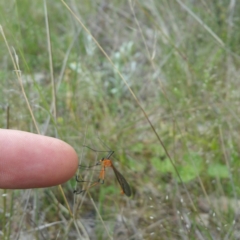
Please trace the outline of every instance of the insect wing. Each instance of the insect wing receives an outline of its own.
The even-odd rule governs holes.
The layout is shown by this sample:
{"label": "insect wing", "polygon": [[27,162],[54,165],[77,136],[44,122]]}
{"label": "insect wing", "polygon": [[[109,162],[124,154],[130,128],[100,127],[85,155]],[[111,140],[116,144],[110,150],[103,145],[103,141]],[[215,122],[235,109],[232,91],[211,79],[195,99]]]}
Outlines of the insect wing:
{"label": "insect wing", "polygon": [[129,185],[126,180],[118,170],[113,166],[112,167],[113,169],[117,179],[124,193],[129,197],[131,196],[131,190]]}

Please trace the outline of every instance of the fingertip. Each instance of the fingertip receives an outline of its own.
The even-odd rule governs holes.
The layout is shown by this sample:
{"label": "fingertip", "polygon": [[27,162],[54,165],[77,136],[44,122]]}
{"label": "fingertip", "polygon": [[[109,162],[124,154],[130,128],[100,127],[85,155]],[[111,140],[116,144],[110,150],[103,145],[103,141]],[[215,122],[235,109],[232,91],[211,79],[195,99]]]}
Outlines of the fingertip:
{"label": "fingertip", "polygon": [[78,165],[78,157],[76,152],[70,145],[63,141],[58,139],[35,134],[21,131],[0,129],[0,144],[1,148],[0,161],[0,187],[3,188],[16,189],[46,187],[62,184],[71,178],[76,172]]}

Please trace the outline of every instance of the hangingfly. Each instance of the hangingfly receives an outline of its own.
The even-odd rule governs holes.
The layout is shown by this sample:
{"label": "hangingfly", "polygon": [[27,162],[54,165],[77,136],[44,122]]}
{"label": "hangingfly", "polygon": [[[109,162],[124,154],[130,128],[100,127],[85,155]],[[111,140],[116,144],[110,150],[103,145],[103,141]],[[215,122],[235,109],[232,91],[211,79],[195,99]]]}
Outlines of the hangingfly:
{"label": "hangingfly", "polygon": [[[74,193],[78,194],[83,192],[92,187],[100,183],[102,184],[104,183],[105,175],[105,170],[107,167],[111,167],[113,170],[118,182],[120,185],[121,189],[121,193],[124,194],[129,197],[131,196],[131,189],[128,183],[121,173],[115,167],[110,159],[111,156],[113,155],[114,151],[110,151],[107,157],[103,158],[96,164],[93,166],[100,165],[101,165],[101,168],[98,180],[88,187],[87,189],[78,191],[76,190],[75,189]],[[83,182],[81,179],[80,181],[76,175],[76,181],[79,182]],[[96,151],[96,150],[90,148],[91,150]]]}

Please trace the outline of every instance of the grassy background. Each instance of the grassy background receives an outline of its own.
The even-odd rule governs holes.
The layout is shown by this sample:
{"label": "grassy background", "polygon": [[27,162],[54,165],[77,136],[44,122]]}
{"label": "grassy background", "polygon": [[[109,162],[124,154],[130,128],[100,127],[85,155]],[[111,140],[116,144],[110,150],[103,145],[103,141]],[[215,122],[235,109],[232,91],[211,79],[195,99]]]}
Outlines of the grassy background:
{"label": "grassy background", "polygon": [[[160,0],[144,1],[67,1],[67,5],[75,12],[75,18],[61,1],[47,1],[44,11],[44,1],[22,1],[0,1],[0,22],[9,45],[14,48],[18,56],[23,86],[41,134],[60,138],[74,147],[82,164],[90,165],[103,156],[81,146],[85,144],[95,149],[107,150],[107,146],[115,151],[114,163],[132,186],[133,196],[128,198],[119,194],[119,187],[110,168],[105,184],[91,189],[88,194],[73,196],[73,190],[77,187],[74,178],[62,186],[75,217],[71,217],[57,188],[48,189],[7,191],[8,202],[1,201],[1,235],[7,239],[226,239],[240,239],[240,226],[238,216],[240,133],[239,121],[240,103],[240,47],[240,3],[223,0],[219,1]],[[6,127],[6,106],[10,105],[10,128],[37,133],[28,109],[7,48],[1,34],[0,43],[0,121],[2,129]],[[85,171],[81,169],[77,174],[86,179],[97,177],[97,170]],[[110,58],[115,67],[109,61],[87,31],[91,33]],[[52,53],[48,48],[46,16],[48,20]],[[52,63],[56,95],[54,99],[50,63]],[[128,86],[139,100],[133,98]],[[86,31],[76,17],[87,27]],[[148,121],[146,115],[152,124],[155,134]],[[56,115],[52,107],[56,105]]]}

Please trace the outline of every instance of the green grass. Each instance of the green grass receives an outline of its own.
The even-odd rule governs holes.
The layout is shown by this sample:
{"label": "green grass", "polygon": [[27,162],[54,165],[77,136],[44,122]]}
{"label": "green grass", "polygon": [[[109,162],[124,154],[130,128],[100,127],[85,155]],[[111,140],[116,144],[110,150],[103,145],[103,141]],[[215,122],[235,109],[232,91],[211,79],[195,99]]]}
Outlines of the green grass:
{"label": "green grass", "polygon": [[[73,190],[76,186],[74,178],[62,186],[76,219],[71,218],[61,194],[56,188],[15,191],[7,190],[9,201],[1,203],[0,223],[3,239],[15,239],[20,233],[23,238],[29,235],[33,239],[120,239],[121,233],[124,239],[166,239],[238,239],[238,223],[233,224],[238,210],[237,199],[239,195],[239,154],[240,130],[239,111],[240,97],[239,72],[240,6],[237,2],[231,8],[229,1],[148,1],[113,1],[109,2],[95,1],[68,1],[69,6],[81,20],[110,58],[115,67],[109,61],[86,30],[67,9],[62,1],[47,1],[48,20],[52,53],[48,51],[44,6],[42,1],[26,1],[1,1],[0,6],[0,22],[9,44],[17,53],[25,91],[40,131],[46,135],[60,138],[74,147],[83,165],[90,165],[103,156],[81,146],[85,144],[99,150],[107,150],[106,145],[115,151],[113,161],[131,185],[134,195],[129,199],[119,194],[120,190],[111,169],[107,174],[105,184],[91,189],[88,194],[74,197]],[[2,129],[6,127],[6,106],[10,105],[10,128],[37,133],[16,76],[9,53],[1,35],[0,42],[0,121]],[[56,101],[53,100],[49,58],[51,53],[56,86]],[[96,170],[84,173],[81,169],[79,174],[88,178],[97,175]],[[50,106],[56,104],[56,119]],[[134,98],[126,83],[127,83],[138,100]],[[156,132],[150,127],[147,116]],[[44,223],[48,226],[38,230]],[[3,211],[8,213],[4,218]]]}

